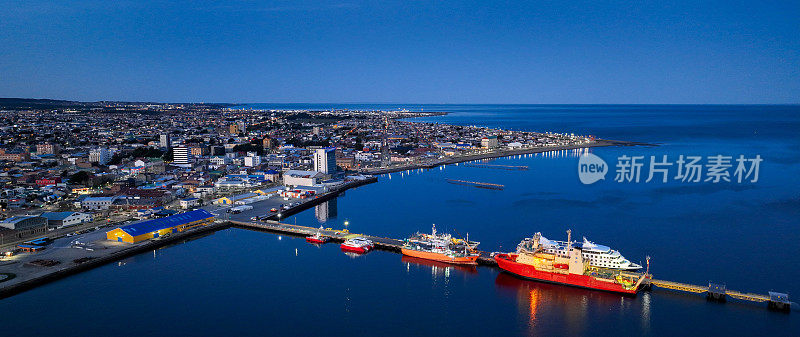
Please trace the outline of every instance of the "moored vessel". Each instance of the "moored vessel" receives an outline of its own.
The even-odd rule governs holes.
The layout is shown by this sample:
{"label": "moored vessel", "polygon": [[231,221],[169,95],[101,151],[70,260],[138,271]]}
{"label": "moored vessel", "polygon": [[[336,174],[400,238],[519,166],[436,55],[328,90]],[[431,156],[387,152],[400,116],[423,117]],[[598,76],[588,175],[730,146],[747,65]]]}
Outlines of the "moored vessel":
{"label": "moored vessel", "polygon": [[322,234],[322,227],[320,227],[320,228],[314,235],[308,236],[306,237],[306,241],[310,243],[317,244],[323,244],[329,241],[331,237]]}
{"label": "moored vessel", "polygon": [[477,265],[476,261],[480,254],[474,250],[480,242],[474,242],[467,239],[455,239],[449,234],[438,234],[434,224],[431,234],[416,233],[415,235],[405,240],[401,249],[401,253],[406,256],[460,265]]}
{"label": "moored vessel", "polygon": [[570,240],[571,232],[567,231],[568,237],[566,249],[551,253],[546,250],[547,245],[542,245],[540,241],[541,236],[538,232],[533,238],[523,240],[518,247],[517,253],[510,253],[498,254],[494,257],[500,268],[507,272],[526,279],[618,293],[630,295],[635,295],[644,281],[650,278],[648,265],[648,272],[639,273],[616,269],[602,268],[590,265],[588,260],[584,258],[581,245],[572,245]]}
{"label": "moored vessel", "polygon": [[[594,243],[584,237],[582,242],[569,242],[573,247],[577,247],[581,249],[584,260],[588,262],[590,266],[609,269],[630,270],[639,270],[643,266],[631,262],[623,256],[616,250],[614,250],[607,246]],[[537,232],[539,245],[544,252],[559,255],[568,255],[567,250],[568,242],[564,241],[549,240]],[[533,238],[525,238],[517,248],[531,244]]]}
{"label": "moored vessel", "polygon": [[344,241],[341,245],[342,251],[362,254],[367,252],[373,249],[374,245],[372,241],[362,237],[353,237]]}

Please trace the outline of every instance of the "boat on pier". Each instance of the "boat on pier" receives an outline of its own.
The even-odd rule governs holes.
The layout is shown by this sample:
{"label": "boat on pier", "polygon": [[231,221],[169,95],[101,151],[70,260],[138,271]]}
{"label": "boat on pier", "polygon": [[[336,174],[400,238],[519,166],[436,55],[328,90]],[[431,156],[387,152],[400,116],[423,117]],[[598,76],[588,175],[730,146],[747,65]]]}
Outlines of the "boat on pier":
{"label": "boat on pier", "polygon": [[616,269],[599,268],[590,265],[588,260],[584,258],[581,246],[572,246],[570,238],[571,232],[567,230],[568,236],[566,251],[547,252],[544,245],[540,243],[541,236],[538,232],[533,238],[524,240],[520,244],[516,253],[505,253],[495,255],[495,259],[501,269],[516,276],[536,281],[553,283],[571,286],[631,295],[635,295],[642,284],[651,278],[648,272],[642,273],[637,273]]}
{"label": "boat on pier", "polygon": [[362,254],[367,252],[373,249],[374,245],[372,241],[368,239],[362,237],[356,236],[358,237],[353,237],[346,240],[341,244],[341,250],[347,252]]}
{"label": "boat on pier", "polygon": [[315,234],[306,237],[306,241],[313,244],[323,244],[327,242],[331,239],[330,237],[322,234],[322,227],[320,227],[320,228]]}
{"label": "boat on pier", "polygon": [[438,234],[433,224],[431,234],[417,233],[411,237],[404,240],[401,250],[402,255],[459,265],[477,265],[477,260],[480,255],[475,249],[479,243],[470,241],[468,239],[455,239],[449,234]]}

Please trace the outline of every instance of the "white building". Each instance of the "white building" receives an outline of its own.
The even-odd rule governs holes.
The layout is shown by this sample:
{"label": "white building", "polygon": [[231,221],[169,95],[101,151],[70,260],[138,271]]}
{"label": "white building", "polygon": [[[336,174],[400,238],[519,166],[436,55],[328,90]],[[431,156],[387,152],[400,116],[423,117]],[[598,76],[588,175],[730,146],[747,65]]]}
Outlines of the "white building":
{"label": "white building", "polygon": [[314,171],[320,172],[326,174],[330,174],[336,171],[336,161],[335,148],[321,148],[315,150],[314,159]]}
{"label": "white building", "polygon": [[224,156],[215,156],[210,158],[210,162],[215,165],[226,165],[231,163],[232,162],[231,158]]}
{"label": "white building", "polygon": [[498,147],[499,143],[497,136],[489,136],[487,137],[483,137],[481,140],[481,147],[485,149],[489,149]]}
{"label": "white building", "polygon": [[161,134],[160,137],[160,147],[168,150],[169,149],[171,148],[171,139],[169,134]]}
{"label": "white building", "polygon": [[90,222],[93,220],[93,216],[89,213],[73,212],[68,212],[45,212],[40,216],[47,218],[49,227],[53,227],[58,228],[72,226],[76,225]]}
{"label": "white building", "polygon": [[186,209],[199,206],[200,204],[200,198],[196,198],[192,197],[194,198],[188,198],[180,200],[180,204],[181,208]]}
{"label": "white building", "polygon": [[248,151],[248,155],[244,158],[244,166],[248,167],[252,167],[259,166],[261,163],[261,158],[257,153],[249,152]]}
{"label": "white building", "polygon": [[110,208],[116,198],[114,197],[87,197],[81,201],[81,207],[88,210],[105,210]]}
{"label": "white building", "polygon": [[284,185],[291,186],[312,186],[317,185],[322,178],[323,174],[321,172],[313,171],[291,170],[287,170],[283,175]]}
{"label": "white building", "polygon": [[175,147],[173,150],[173,164],[177,165],[178,166],[189,166],[189,149],[186,147]]}
{"label": "white building", "polygon": [[89,163],[98,163],[101,165],[105,165],[110,161],[113,154],[112,151],[105,148],[95,148],[90,151],[89,156]]}

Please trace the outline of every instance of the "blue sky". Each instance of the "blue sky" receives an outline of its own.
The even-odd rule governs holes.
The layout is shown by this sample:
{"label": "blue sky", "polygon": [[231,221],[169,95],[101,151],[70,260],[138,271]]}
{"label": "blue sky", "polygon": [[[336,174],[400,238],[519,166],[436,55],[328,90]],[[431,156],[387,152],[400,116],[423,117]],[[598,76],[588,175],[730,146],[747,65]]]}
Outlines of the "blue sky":
{"label": "blue sky", "polygon": [[489,1],[184,1],[26,1],[0,1],[0,97],[28,97],[88,100],[130,100],[188,102],[356,102],[445,103],[800,103],[800,2],[796,1]]}

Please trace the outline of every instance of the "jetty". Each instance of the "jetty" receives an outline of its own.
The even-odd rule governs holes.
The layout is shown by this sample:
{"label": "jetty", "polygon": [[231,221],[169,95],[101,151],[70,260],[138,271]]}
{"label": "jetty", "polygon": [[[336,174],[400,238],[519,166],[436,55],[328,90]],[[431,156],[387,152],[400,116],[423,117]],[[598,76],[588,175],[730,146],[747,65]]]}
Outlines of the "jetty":
{"label": "jetty", "polygon": [[472,186],[480,188],[499,190],[503,190],[505,186],[500,184],[487,183],[483,182],[478,182],[461,180],[453,179],[445,179],[448,183],[461,185]]}
{"label": "jetty", "polygon": [[[722,285],[711,283],[707,286],[702,286],[670,281],[653,279],[651,273],[641,285],[643,290],[650,290],[655,287],[676,291],[700,294],[705,293],[708,299],[723,302],[729,297],[737,300],[768,304],[769,309],[786,312],[791,311],[792,303],[785,293],[770,292],[766,294],[760,294],[731,290]],[[357,236],[363,237],[373,241],[376,249],[392,252],[399,253],[403,244],[403,240],[380,236],[349,232],[347,229],[319,228],[288,224],[272,220],[258,222],[248,221],[231,221],[232,226],[239,228],[255,230],[290,236],[305,237],[319,232],[331,238],[332,242],[340,243],[345,241],[348,237]],[[478,265],[490,267],[498,267],[491,252],[479,251],[480,255],[477,260]],[[643,275],[641,273],[627,272],[631,274]]]}

